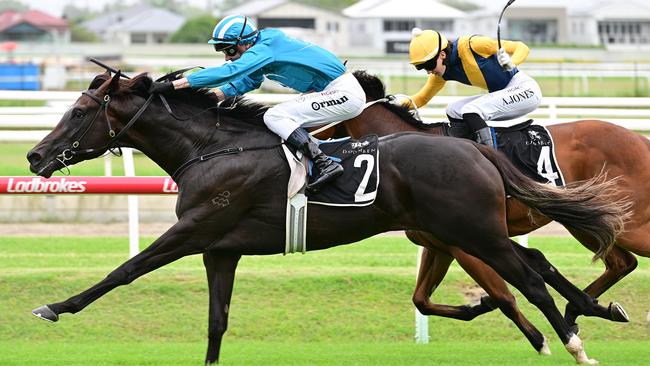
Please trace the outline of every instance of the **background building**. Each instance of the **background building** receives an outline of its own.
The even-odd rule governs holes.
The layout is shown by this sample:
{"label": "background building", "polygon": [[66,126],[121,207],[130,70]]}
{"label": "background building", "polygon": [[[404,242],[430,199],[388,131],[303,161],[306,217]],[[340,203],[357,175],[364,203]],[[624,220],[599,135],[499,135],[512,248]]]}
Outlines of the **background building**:
{"label": "background building", "polygon": [[69,42],[70,38],[69,27],[66,20],[47,14],[38,10],[30,10],[22,12],[11,10],[0,13],[0,41],[39,42],[52,42],[56,43]]}
{"label": "background building", "polygon": [[244,14],[255,20],[259,29],[271,27],[283,29],[287,34],[322,46],[329,49],[345,48],[348,44],[350,37],[348,26],[348,18],[339,12],[332,10],[288,0],[258,0],[245,3],[241,6],[227,10],[223,15],[238,14]]}
{"label": "background building", "polygon": [[148,5],[141,5],[124,10],[107,13],[80,24],[82,27],[94,33],[104,42],[124,45],[137,44],[157,44],[167,42],[170,36],[182,26],[185,22],[185,17],[165,9],[152,7]]}

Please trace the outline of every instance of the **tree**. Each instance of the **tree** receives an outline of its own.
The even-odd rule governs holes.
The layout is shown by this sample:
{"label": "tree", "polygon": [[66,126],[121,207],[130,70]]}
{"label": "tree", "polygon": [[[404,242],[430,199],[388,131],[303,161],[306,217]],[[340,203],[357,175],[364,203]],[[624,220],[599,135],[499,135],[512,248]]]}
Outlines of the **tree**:
{"label": "tree", "polygon": [[70,27],[71,42],[97,42],[97,36],[92,32],[91,32],[77,24],[72,24]]}
{"label": "tree", "polygon": [[170,37],[170,42],[175,43],[205,43],[210,37],[210,33],[218,20],[209,15],[202,15],[204,16],[195,17],[190,19],[177,31]]}
{"label": "tree", "polygon": [[29,10],[29,6],[19,1],[9,0],[2,0],[4,1],[0,1],[0,11],[14,10],[17,11],[24,11]]}

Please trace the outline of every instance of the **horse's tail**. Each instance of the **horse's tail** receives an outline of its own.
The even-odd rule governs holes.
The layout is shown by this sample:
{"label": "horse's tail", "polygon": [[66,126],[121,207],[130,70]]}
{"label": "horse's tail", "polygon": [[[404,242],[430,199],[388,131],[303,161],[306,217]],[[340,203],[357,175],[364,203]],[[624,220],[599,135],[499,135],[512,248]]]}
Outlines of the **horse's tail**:
{"label": "horse's tail", "polygon": [[602,259],[609,251],[614,244],[616,237],[624,231],[624,226],[631,216],[632,201],[626,197],[622,199],[616,187],[618,178],[607,180],[606,173],[604,169],[597,175],[589,180],[573,182],[562,188],[536,182],[522,173],[509,161],[505,155],[491,148],[476,144],[479,151],[494,164],[501,174],[506,189],[506,193],[517,199],[551,219],[560,223],[570,229],[574,229],[591,236],[599,244],[593,260]]}

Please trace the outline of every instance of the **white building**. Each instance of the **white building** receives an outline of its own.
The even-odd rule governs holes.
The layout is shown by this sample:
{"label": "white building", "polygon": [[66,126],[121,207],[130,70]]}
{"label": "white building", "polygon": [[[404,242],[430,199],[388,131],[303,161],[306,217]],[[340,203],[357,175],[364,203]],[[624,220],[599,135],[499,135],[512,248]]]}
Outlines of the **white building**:
{"label": "white building", "polygon": [[248,2],[240,6],[225,11],[222,15],[240,14],[248,16],[256,22],[259,29],[271,27],[281,29],[291,36],[320,45],[328,49],[338,49],[347,45],[349,37],[347,23],[349,19],[337,12],[288,0],[258,0]]}
{"label": "white building", "polygon": [[368,48],[367,52],[378,53],[403,53],[408,52],[408,47],[411,37],[411,28],[418,27],[424,29],[435,29],[452,38],[458,36],[462,21],[468,16],[465,12],[433,0],[363,0],[343,10],[343,14],[350,18],[350,32],[349,47],[354,48]]}
{"label": "white building", "polygon": [[[591,45],[620,46],[629,46],[650,45],[650,5],[641,0],[630,0],[623,2],[611,0],[527,0],[516,2],[508,8],[502,22],[502,38],[522,40],[531,43]],[[468,32],[496,36],[496,27],[499,15],[504,4],[493,3],[480,3],[485,9],[468,14],[463,29]]]}
{"label": "white building", "polygon": [[185,22],[185,17],[165,9],[152,7],[147,5],[141,5],[121,11],[110,12],[85,22],[81,24],[82,27],[94,33],[104,42],[126,45],[135,44],[154,44],[167,42],[170,36],[180,28]]}

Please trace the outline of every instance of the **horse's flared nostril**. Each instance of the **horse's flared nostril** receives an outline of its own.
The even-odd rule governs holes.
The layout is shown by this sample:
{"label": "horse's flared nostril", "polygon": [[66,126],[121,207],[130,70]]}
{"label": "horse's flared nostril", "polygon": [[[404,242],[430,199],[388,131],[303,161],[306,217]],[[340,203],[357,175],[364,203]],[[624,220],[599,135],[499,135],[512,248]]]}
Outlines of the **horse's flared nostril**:
{"label": "horse's flared nostril", "polygon": [[30,151],[27,155],[27,159],[31,165],[33,165],[38,164],[41,160],[42,158],[40,154],[36,152],[32,151]]}

